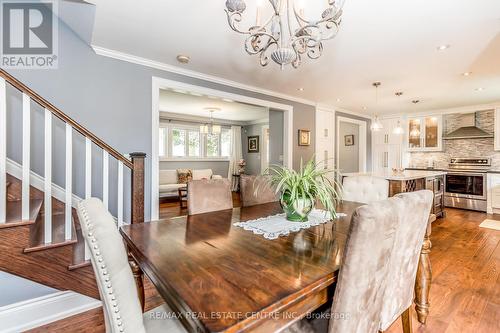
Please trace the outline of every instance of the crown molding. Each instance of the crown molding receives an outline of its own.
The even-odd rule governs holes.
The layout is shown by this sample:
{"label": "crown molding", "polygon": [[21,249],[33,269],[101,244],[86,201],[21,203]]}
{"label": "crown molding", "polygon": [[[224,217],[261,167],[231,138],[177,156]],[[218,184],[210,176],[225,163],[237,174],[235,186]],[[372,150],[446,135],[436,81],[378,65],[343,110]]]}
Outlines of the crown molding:
{"label": "crown molding", "polygon": [[310,100],[305,99],[249,85],[208,74],[201,73],[196,71],[186,69],[160,62],[137,56],[106,48],[91,44],[91,46],[96,54],[99,55],[148,67],[164,71],[182,75],[189,77],[203,80],[220,84],[227,86],[262,94],[295,102],[313,106],[316,106],[317,103]]}
{"label": "crown molding", "polygon": [[500,101],[496,102],[484,104],[471,105],[456,107],[440,109],[425,110],[421,111],[400,113],[391,114],[387,114],[380,117],[382,119],[399,117],[418,116],[435,115],[461,113],[469,113],[479,111],[492,110],[500,108]]}

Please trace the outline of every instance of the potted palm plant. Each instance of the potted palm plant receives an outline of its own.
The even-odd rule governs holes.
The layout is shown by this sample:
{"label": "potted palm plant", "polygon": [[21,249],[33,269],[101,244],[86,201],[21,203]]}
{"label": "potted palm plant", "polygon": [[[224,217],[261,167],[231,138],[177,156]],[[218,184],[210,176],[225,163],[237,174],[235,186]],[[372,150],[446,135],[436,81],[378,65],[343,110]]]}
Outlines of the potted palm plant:
{"label": "potted palm plant", "polygon": [[[337,172],[334,170],[319,168],[312,157],[304,166],[301,159],[300,170],[296,171],[280,165],[273,165],[268,168],[271,183],[276,189],[276,193],[280,193],[280,202],[286,214],[287,221],[304,222],[308,220],[308,215],[314,207],[317,200],[323,205],[324,209],[330,212],[332,218],[337,217],[336,212],[336,208],[337,202],[341,200],[341,184],[337,180]],[[334,173],[332,178],[327,177],[328,173]]]}

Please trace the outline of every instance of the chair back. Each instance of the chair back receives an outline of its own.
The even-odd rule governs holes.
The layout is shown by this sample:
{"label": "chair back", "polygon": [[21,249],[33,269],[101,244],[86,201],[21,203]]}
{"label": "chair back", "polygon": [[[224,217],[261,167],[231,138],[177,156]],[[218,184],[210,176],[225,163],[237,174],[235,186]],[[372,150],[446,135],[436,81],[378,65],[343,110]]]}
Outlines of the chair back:
{"label": "chair back", "polygon": [[106,328],[106,332],[145,332],[141,307],[139,301],[136,287],[122,238],[118,230],[114,219],[99,199],[91,198],[79,203],[77,211],[84,239],[90,250],[91,260],[103,306]]}
{"label": "chair back", "polygon": [[431,220],[429,218],[433,200],[433,195],[431,191],[425,190],[422,191],[399,194],[396,197],[403,202],[404,211],[400,211],[402,218],[399,224],[396,235],[395,242],[390,258],[387,276],[388,284],[385,290],[382,306],[380,325],[379,330],[384,331],[412,304],[414,297],[414,288],[419,260],[424,237],[427,227]]}
{"label": "chair back", "polygon": [[229,209],[233,209],[231,186],[229,179],[224,179],[210,180],[204,179],[202,180],[193,180],[188,183],[188,215],[192,215],[204,213]]}
{"label": "chair back", "polygon": [[363,203],[367,204],[387,199],[389,195],[389,182],[384,178],[369,176],[350,176],[343,178],[343,200]]}
{"label": "chair back", "polygon": [[244,207],[278,201],[278,197],[271,185],[269,177],[265,176],[246,175],[242,174],[240,177],[240,197],[242,206]]}
{"label": "chair back", "polygon": [[[358,208],[353,215],[344,251],[343,260],[335,293],[332,308],[332,314],[329,325],[329,332],[371,333],[381,330],[383,318],[397,318],[408,306],[408,295],[413,295],[413,284],[415,280],[415,275],[412,280],[409,274],[416,274],[417,261],[413,261],[413,256],[420,250],[432,202],[432,191],[419,191],[398,196]],[[405,263],[408,267],[396,267],[402,260],[402,253],[409,254],[411,258]],[[409,273],[404,277],[412,282],[402,283],[398,275],[400,268]],[[415,234],[410,237],[407,230],[411,230]],[[386,302],[393,304],[388,308]],[[412,214],[418,210],[419,214]]]}

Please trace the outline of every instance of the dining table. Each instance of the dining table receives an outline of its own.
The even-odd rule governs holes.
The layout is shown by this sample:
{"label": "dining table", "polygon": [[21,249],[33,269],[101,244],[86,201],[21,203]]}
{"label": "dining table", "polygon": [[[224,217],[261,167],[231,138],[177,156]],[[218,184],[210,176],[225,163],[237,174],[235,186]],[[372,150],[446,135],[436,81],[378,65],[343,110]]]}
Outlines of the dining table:
{"label": "dining table", "polygon": [[[234,224],[282,213],[279,203],[271,203],[188,216],[181,216],[160,221],[123,225],[120,230],[128,249],[141,302],[144,306],[144,291],[141,274],[146,274],[171,310],[189,332],[273,332],[281,330],[304,317],[333,299],[335,283],[342,264],[343,251],[348,235],[352,215],[361,203],[343,201],[338,204],[336,210],[343,215],[331,221],[270,240]],[[417,292],[416,303],[419,297]]]}

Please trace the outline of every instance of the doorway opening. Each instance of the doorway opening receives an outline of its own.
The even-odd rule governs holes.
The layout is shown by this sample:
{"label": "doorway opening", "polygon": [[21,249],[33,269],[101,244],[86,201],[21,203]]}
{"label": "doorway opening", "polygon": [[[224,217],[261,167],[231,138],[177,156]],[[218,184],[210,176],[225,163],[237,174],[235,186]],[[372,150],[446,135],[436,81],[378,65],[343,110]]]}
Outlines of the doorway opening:
{"label": "doorway opening", "polygon": [[337,168],[342,173],[362,173],[366,172],[366,157],[367,137],[366,132],[367,126],[366,121],[359,120],[343,117],[338,117],[337,122]]}
{"label": "doorway opening", "polygon": [[272,102],[212,89],[159,78],[153,78],[151,191],[151,220],[160,219],[159,209],[161,197],[174,196],[179,199],[179,206],[183,207],[181,197],[185,194],[180,188],[185,188],[185,180],[178,175],[185,170],[193,179],[214,177],[227,178],[233,183],[233,190],[237,191],[238,175],[241,170],[248,174],[260,174],[271,164],[280,164],[292,167],[293,110],[292,106]]}

